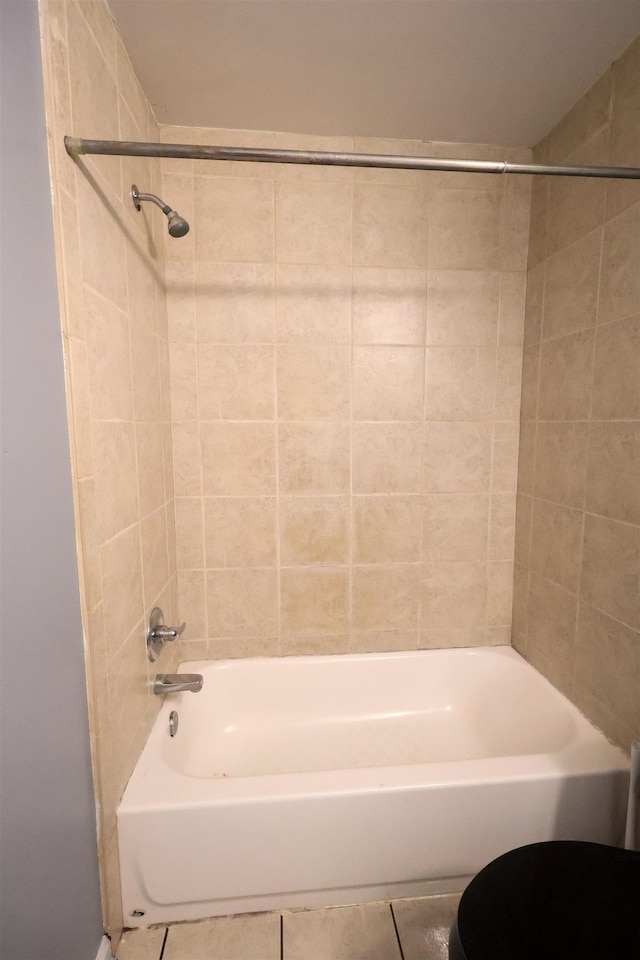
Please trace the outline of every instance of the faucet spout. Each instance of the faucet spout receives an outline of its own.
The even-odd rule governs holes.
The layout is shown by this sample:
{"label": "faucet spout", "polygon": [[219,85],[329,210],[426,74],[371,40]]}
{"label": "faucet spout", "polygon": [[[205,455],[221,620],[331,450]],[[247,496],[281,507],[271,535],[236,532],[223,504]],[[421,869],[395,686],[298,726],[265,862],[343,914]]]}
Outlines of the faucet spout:
{"label": "faucet spout", "polygon": [[199,674],[157,674],[154,681],[153,688],[154,694],[161,694],[183,692],[185,691],[198,692],[202,689],[203,683],[203,676]]}

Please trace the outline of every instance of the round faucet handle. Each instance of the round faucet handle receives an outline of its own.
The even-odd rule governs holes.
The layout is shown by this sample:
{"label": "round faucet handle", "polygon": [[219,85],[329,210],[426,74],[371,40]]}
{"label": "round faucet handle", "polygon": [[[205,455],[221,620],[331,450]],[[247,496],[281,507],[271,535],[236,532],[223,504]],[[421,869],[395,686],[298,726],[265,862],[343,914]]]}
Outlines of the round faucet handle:
{"label": "round faucet handle", "polygon": [[175,640],[182,634],[186,627],[186,623],[183,622],[180,626],[176,628],[165,625],[163,611],[157,607],[152,610],[147,635],[147,649],[149,660],[154,663],[158,658],[165,642]]}

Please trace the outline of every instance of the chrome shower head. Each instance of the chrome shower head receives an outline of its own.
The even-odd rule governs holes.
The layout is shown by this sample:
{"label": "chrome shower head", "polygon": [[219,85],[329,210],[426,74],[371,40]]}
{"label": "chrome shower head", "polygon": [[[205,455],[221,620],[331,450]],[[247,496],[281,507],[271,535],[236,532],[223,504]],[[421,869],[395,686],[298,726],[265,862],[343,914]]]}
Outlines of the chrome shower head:
{"label": "chrome shower head", "polygon": [[189,230],[189,223],[174,210],[166,204],[156,195],[144,193],[140,193],[136,185],[134,183],[131,188],[131,195],[136,210],[141,211],[141,201],[148,201],[157,205],[168,218],[168,228],[170,236],[178,238],[186,235]]}

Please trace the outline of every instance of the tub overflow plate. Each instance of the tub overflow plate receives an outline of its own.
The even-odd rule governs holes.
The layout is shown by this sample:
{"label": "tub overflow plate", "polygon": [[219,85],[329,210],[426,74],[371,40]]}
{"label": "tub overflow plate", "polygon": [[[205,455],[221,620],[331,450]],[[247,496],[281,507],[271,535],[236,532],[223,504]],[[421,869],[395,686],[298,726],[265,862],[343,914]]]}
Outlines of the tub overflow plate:
{"label": "tub overflow plate", "polygon": [[168,725],[169,731],[169,735],[173,738],[176,734],[178,729],[179,719],[177,711],[174,710],[170,713]]}

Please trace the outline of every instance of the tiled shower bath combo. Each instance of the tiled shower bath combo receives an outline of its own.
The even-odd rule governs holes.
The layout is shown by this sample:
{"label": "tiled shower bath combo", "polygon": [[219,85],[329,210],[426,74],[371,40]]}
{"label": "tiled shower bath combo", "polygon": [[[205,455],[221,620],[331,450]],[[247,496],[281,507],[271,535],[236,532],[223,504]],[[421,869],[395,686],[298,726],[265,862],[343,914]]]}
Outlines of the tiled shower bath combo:
{"label": "tiled shower bath combo", "polygon": [[[185,662],[361,655],[522,656],[617,746],[601,738],[605,771],[626,769],[622,751],[640,737],[640,187],[634,181],[66,154],[64,137],[582,165],[640,166],[640,40],[637,40],[535,149],[159,126],[104,3],[41,0],[43,46],[105,923],[115,940],[136,918],[123,916],[116,811],[161,711],[171,704],[152,693],[155,672],[174,673]],[[162,607],[167,623],[188,626],[155,665],[148,661],[144,640],[151,608]],[[130,187],[161,196],[191,224],[187,235],[169,237],[163,215],[145,202],[137,211]],[[620,822],[621,788],[607,794],[615,815],[602,818],[614,833]],[[187,712],[201,695],[179,694]]]}

